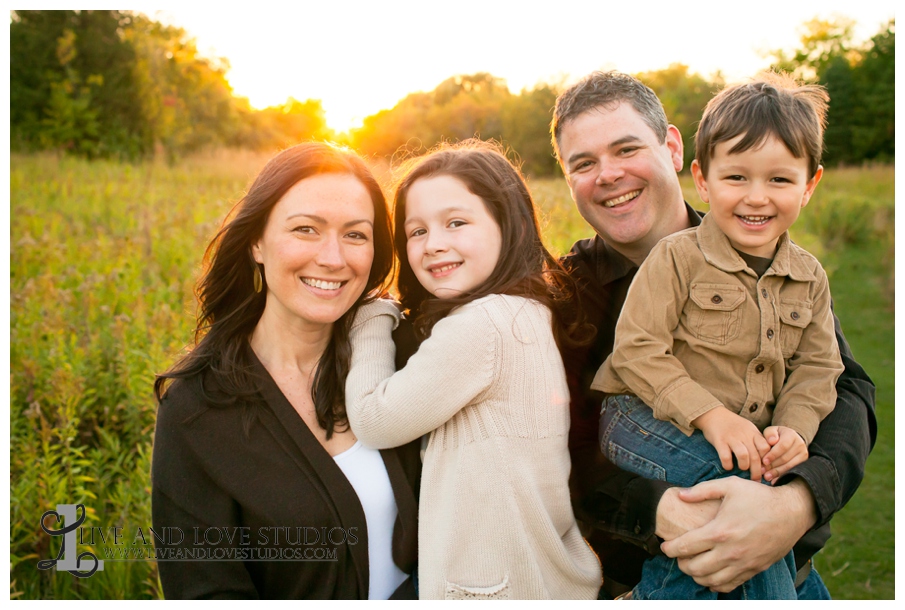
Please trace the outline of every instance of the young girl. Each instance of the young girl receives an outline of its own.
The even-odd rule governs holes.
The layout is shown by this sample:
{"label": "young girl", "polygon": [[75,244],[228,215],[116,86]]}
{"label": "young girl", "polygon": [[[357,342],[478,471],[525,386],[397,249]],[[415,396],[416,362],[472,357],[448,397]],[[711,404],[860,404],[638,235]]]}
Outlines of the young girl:
{"label": "young girl", "polygon": [[518,170],[492,145],[473,141],[439,150],[418,160],[402,179],[395,196],[395,243],[401,266],[398,284],[403,306],[414,316],[417,332],[427,337],[402,369],[394,373],[394,346],[391,334],[400,318],[397,308],[385,300],[359,310],[351,332],[353,354],[346,387],[347,411],[351,427],[363,443],[381,448],[394,447],[430,433],[424,460],[419,520],[419,586],[421,599],[596,599],[601,580],[600,563],[579,532],[571,507],[568,483],[570,464],[568,449],[569,397],[564,370],[556,339],[569,342],[570,330],[560,321],[554,297],[566,287],[564,271],[542,245],[532,199]]}

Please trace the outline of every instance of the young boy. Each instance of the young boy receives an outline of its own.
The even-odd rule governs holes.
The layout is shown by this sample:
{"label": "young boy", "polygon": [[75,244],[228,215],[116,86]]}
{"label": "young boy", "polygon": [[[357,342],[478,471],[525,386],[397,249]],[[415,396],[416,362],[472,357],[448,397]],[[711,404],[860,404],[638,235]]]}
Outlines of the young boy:
{"label": "young boy", "polygon": [[[591,387],[607,394],[601,419],[601,449],[614,464],[638,474],[684,486],[735,474],[761,480],[762,469],[784,473],[807,458],[807,447],[822,420],[836,404],[835,382],[843,369],[835,336],[826,274],[815,258],[790,242],[788,230],[813,193],[823,173],[820,163],[828,97],[820,86],[800,86],[787,77],[769,73],[753,83],[725,88],[707,105],[696,135],[696,158],[691,167],[698,193],[711,207],[700,226],[661,239],[640,268],[629,291],[617,325],[614,351],[598,372]],[[680,571],[675,560],[660,556],[646,561],[641,582],[632,593],[632,599],[711,599],[717,596]],[[791,555],[732,592],[741,598],[794,599],[795,563]]]}

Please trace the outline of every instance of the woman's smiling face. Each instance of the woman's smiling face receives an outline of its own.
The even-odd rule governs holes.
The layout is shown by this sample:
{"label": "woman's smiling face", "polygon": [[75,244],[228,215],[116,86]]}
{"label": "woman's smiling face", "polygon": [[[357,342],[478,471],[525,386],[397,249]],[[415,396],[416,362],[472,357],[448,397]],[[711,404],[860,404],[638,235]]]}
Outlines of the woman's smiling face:
{"label": "woman's smiling face", "polygon": [[374,207],[368,189],[352,174],[328,173],[305,178],[291,187],[272,209],[261,237],[252,247],[254,259],[262,266],[267,291],[265,313],[275,314],[289,324],[332,324],[351,308],[366,287],[374,255]]}

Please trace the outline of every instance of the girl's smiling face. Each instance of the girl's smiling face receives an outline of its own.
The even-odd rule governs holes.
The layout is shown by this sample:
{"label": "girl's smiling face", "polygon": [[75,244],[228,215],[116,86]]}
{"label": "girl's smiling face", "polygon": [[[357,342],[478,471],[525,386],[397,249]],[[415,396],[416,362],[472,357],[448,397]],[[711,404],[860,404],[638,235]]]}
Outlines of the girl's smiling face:
{"label": "girl's smiling face", "polygon": [[502,245],[501,230],[482,199],[470,191],[463,182],[449,175],[436,175],[418,179],[409,187],[406,199],[405,233],[407,258],[420,284],[434,296],[441,299],[455,297],[472,290],[487,280],[493,272],[499,259]]}

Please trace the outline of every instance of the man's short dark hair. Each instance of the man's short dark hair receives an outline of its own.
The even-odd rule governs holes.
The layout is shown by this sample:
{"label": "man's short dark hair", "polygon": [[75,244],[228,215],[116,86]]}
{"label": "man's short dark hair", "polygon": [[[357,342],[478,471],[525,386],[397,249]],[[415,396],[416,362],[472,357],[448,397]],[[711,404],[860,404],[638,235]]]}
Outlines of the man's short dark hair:
{"label": "man's short dark hair", "polygon": [[794,157],[808,159],[809,180],[815,175],[821,160],[829,97],[825,89],[818,85],[802,85],[786,74],[767,72],[756,75],[754,82],[726,87],[707,104],[695,137],[695,157],[705,178],[716,144],[744,136],[728,152],[735,155],[760,145],[771,135],[781,140]]}
{"label": "man's short dark hair", "polygon": [[654,91],[633,76],[616,71],[595,71],[570,87],[557,98],[551,125],[552,142],[557,158],[561,159],[559,146],[563,126],[580,115],[595,108],[604,107],[611,110],[624,101],[630,103],[646,124],[651,127],[660,142],[665,142],[668,128],[666,116],[662,104]]}

